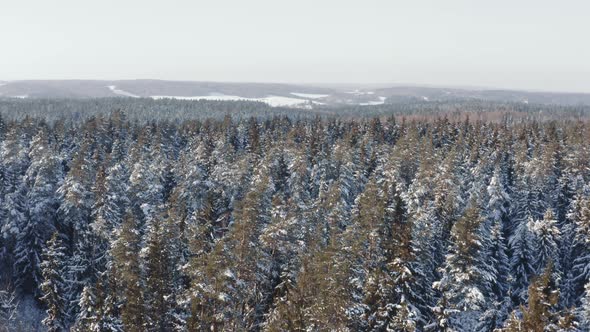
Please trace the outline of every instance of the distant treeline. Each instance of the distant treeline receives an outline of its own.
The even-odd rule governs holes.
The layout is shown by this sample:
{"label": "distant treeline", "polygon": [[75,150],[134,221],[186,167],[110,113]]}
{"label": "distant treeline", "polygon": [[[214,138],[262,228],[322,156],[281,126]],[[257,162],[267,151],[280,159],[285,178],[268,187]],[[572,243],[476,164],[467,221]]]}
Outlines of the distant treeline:
{"label": "distant treeline", "polygon": [[246,101],[212,101],[208,100],[192,101],[170,99],[156,100],[149,98],[131,99],[127,98],[71,99],[30,99],[0,98],[0,115],[7,119],[21,120],[27,117],[35,117],[49,122],[62,121],[80,122],[96,116],[106,116],[117,110],[124,110],[129,120],[143,122],[166,120],[176,122],[187,120],[222,119],[229,114],[235,119],[252,117],[261,118],[277,116],[287,116],[291,118],[329,117],[350,118],[385,117],[392,116],[424,119],[441,117],[462,118],[466,114],[471,114],[471,118],[489,121],[505,121],[571,119],[587,118],[590,114],[590,106],[582,105],[578,106],[527,104],[520,102],[499,102],[474,99],[462,99],[439,101],[427,101],[409,98],[389,100],[384,104],[368,106],[354,105],[327,106],[315,105],[311,108],[296,108],[272,107],[262,102]]}

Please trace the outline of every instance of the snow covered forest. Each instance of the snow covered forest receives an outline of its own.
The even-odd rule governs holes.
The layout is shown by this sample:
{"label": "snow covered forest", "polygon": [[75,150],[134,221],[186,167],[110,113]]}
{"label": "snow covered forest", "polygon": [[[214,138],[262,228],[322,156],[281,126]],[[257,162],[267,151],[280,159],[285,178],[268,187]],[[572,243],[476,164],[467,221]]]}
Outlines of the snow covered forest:
{"label": "snow covered forest", "polygon": [[[364,117],[330,117],[325,109],[297,118],[284,109],[271,117],[263,104],[206,102],[211,107],[262,109],[253,116],[226,117],[227,109],[211,119],[162,113],[152,121],[137,121],[156,104],[180,109],[191,102],[134,100],[139,110],[65,115],[45,109],[53,103],[35,101],[3,101],[0,136],[0,331],[483,331],[590,331],[590,124],[574,118],[559,119],[559,106],[539,117],[495,116],[494,120],[438,116],[425,119],[381,114],[390,106],[370,107]],[[114,109],[91,101],[54,102],[70,110],[79,106]],[[6,116],[6,110],[26,104],[28,111]],[[126,103],[125,99],[106,99],[105,103]]]}

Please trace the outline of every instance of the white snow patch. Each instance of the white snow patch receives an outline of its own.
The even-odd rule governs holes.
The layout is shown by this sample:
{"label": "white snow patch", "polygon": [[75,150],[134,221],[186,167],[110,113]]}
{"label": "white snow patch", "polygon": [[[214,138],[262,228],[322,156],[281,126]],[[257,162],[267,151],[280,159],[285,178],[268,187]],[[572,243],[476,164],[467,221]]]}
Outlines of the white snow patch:
{"label": "white snow patch", "polygon": [[249,101],[255,101],[267,103],[269,105],[275,107],[279,106],[294,107],[298,107],[303,106],[309,102],[304,99],[270,95],[266,97],[256,98],[249,98],[237,96],[220,94],[211,94],[213,95],[201,96],[152,96],[150,97],[157,100],[160,99],[167,99],[190,100],[208,100],[231,101],[236,101],[240,100]]}
{"label": "white snow patch", "polygon": [[227,278],[235,279],[235,276],[233,272],[228,268],[228,270],[227,268],[225,272],[224,270],[224,276],[229,277]]}
{"label": "white snow patch", "polygon": [[380,105],[384,104],[386,97],[380,96],[378,101],[372,101],[361,103],[358,104],[362,106]]}
{"label": "white snow patch", "polygon": [[383,104],[383,102],[377,101],[371,101],[369,102],[359,103],[360,106],[368,106],[379,105]]}
{"label": "white snow patch", "polygon": [[218,299],[223,302],[226,302],[229,298],[229,297],[226,293],[222,292],[221,291],[218,295]]}
{"label": "white snow patch", "polygon": [[376,93],[373,91],[363,91],[356,89],[354,89],[356,90],[345,92],[349,94],[360,95],[372,95]]}
{"label": "white snow patch", "polygon": [[526,98],[523,102],[525,104],[529,104],[529,102]]}
{"label": "white snow patch", "polygon": [[24,99],[29,97],[29,96],[25,94],[26,95],[22,95],[10,96],[11,98],[15,98]]}
{"label": "white snow patch", "polygon": [[148,255],[149,254],[149,250],[147,247],[145,248],[140,249],[140,256],[144,257]]}
{"label": "white snow patch", "polygon": [[425,96],[422,96],[422,99],[425,101],[429,101],[429,98]]}
{"label": "white snow patch", "polygon": [[280,106],[289,106],[291,107],[307,103],[307,101],[302,99],[286,97],[278,96],[270,96],[266,97],[257,99],[266,103],[273,107]]}
{"label": "white snow patch", "polygon": [[324,98],[330,96],[327,94],[315,94],[305,93],[291,92],[290,94],[294,95],[295,96],[304,98],[313,99]]}
{"label": "white snow patch", "polygon": [[216,95],[200,96],[152,96],[150,97],[156,100],[163,99],[191,100],[212,100],[227,101],[246,100],[250,100],[247,98],[237,96],[218,94],[214,94]]}
{"label": "white snow patch", "polygon": [[137,98],[141,97],[139,96],[123,90],[117,89],[115,85],[109,85],[111,86],[107,86],[112,92],[118,95],[126,96],[127,97]]}

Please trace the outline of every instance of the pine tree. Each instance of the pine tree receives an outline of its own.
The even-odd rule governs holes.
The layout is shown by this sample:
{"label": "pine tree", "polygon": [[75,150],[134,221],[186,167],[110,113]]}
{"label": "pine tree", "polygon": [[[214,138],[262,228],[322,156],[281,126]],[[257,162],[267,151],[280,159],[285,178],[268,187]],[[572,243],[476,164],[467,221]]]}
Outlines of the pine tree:
{"label": "pine tree", "polygon": [[572,271],[574,275],[573,280],[578,283],[578,285],[587,283],[590,279],[590,199],[580,199],[574,208],[576,210],[572,214],[576,228],[573,245],[577,251],[576,257],[574,258]]}
{"label": "pine tree", "polygon": [[585,290],[584,295],[581,301],[581,305],[578,307],[577,316],[579,317],[580,327],[582,330],[586,329],[586,330],[590,329],[590,282],[585,285]]}
{"label": "pine tree", "polygon": [[309,244],[308,254],[300,253],[296,260],[302,260],[300,270],[293,274],[288,270],[283,270],[281,277],[282,282],[275,288],[279,291],[275,298],[275,308],[272,312],[267,322],[269,326],[286,321],[290,322],[291,326],[304,326],[308,329],[322,329],[332,328],[336,330],[345,330],[350,324],[350,316],[346,309],[352,305],[350,298],[351,288],[349,280],[354,259],[348,250],[344,249],[347,241],[342,235],[346,222],[339,218],[345,218],[348,214],[345,200],[339,185],[335,183],[325,196],[319,195],[317,204],[322,212],[317,215],[315,220],[325,220],[324,224],[319,223],[316,236]]}
{"label": "pine tree", "polygon": [[185,323],[187,331],[218,330],[222,328],[225,317],[221,314],[224,303],[228,297],[227,290],[224,286],[232,274],[227,273],[227,263],[224,256],[225,245],[223,241],[216,242],[218,236],[223,232],[223,228],[218,225],[219,219],[222,218],[222,213],[216,203],[216,195],[213,190],[206,194],[202,207],[193,213],[187,220],[185,233],[188,241],[187,246],[187,264],[180,269],[187,276],[189,283],[182,303],[185,307],[186,313]]}
{"label": "pine tree", "polygon": [[120,315],[120,308],[122,303],[120,291],[122,291],[122,287],[119,283],[119,279],[115,264],[113,262],[109,262],[107,270],[104,275],[104,279],[98,282],[96,290],[97,296],[97,325],[99,331],[114,332],[118,332],[123,331],[123,326]]}
{"label": "pine tree", "polygon": [[557,309],[559,298],[559,292],[552,277],[553,273],[553,263],[550,261],[542,274],[533,280],[529,286],[528,295],[528,303],[526,307],[521,306],[522,318],[518,318],[514,313],[508,321],[507,326],[501,331],[522,331],[533,332],[558,331],[560,319]]}
{"label": "pine tree", "polygon": [[186,325],[186,329],[191,332],[207,330],[216,331],[223,331],[228,314],[226,308],[228,304],[230,289],[226,285],[231,283],[235,276],[227,266],[229,265],[224,256],[222,242],[219,242],[209,254],[200,256],[195,255],[191,261],[192,273],[192,282],[189,295],[190,305],[190,315],[187,320]]}
{"label": "pine tree", "polygon": [[275,297],[273,307],[264,324],[263,331],[284,331],[325,330],[329,329],[338,330],[347,330],[348,320],[347,315],[344,309],[348,304],[349,289],[348,282],[350,264],[339,250],[340,244],[334,240],[324,248],[316,250],[304,258],[299,271],[293,281],[287,275],[284,281],[277,289],[278,293]]}
{"label": "pine tree", "polygon": [[179,253],[173,250],[175,243],[178,239],[177,235],[174,231],[176,221],[168,217],[165,223],[160,218],[150,223],[146,235],[144,255],[145,265],[145,284],[146,288],[145,299],[145,329],[148,331],[170,331],[173,327],[173,308],[175,299],[174,292],[176,287],[175,272],[177,256]]}
{"label": "pine tree", "polygon": [[228,307],[230,311],[230,318],[227,323],[229,328],[236,329],[251,329],[259,324],[262,317],[263,300],[268,286],[268,270],[269,262],[266,254],[257,249],[258,238],[260,233],[260,227],[267,223],[263,202],[263,189],[255,186],[234,209],[234,223],[230,232],[227,236],[227,244],[229,251],[229,258],[234,264],[227,270],[231,283],[227,285],[230,289],[231,303]]}
{"label": "pine tree", "polygon": [[414,254],[411,249],[412,235],[412,225],[407,218],[406,206],[396,186],[392,184],[388,190],[388,197],[390,197],[385,216],[386,222],[384,232],[384,267],[391,279],[391,297],[385,306],[381,306],[381,312],[386,312],[390,315],[387,325],[387,331],[415,331],[424,321],[423,315],[415,305],[418,295],[414,290],[414,286],[416,277],[413,267]]}
{"label": "pine tree", "polygon": [[377,184],[374,178],[371,178],[365,187],[364,191],[356,199],[353,211],[354,224],[347,231],[346,236],[350,247],[350,254],[354,255],[352,270],[354,271],[351,277],[355,280],[353,292],[353,298],[362,300],[355,302],[348,311],[357,317],[350,317],[352,329],[371,329],[376,323],[376,312],[384,295],[378,287],[378,280],[382,278],[382,273],[380,269],[381,251],[380,240],[380,232],[384,225],[386,203],[383,191]]}
{"label": "pine tree", "polygon": [[436,305],[435,290],[431,287],[435,281],[440,278],[437,269],[441,265],[440,256],[445,253],[441,251],[441,240],[443,247],[447,240],[442,238],[442,229],[441,224],[437,222],[434,202],[432,182],[431,180],[434,176],[434,155],[431,142],[425,138],[421,145],[420,166],[414,180],[403,196],[408,208],[408,217],[412,226],[412,248],[415,258],[412,264],[416,276],[415,291],[419,296],[415,305],[422,315],[424,323],[430,322],[433,317],[431,308]]}
{"label": "pine tree", "polygon": [[47,307],[47,317],[43,320],[43,324],[47,327],[48,331],[57,332],[66,330],[68,326],[68,322],[70,318],[65,310],[66,306],[64,295],[67,287],[63,274],[65,269],[65,249],[57,231],[47,243],[47,249],[44,255],[44,259],[41,265],[43,281],[40,286],[42,294],[41,299]]}
{"label": "pine tree", "polygon": [[121,288],[123,302],[120,309],[121,320],[125,331],[143,331],[145,325],[143,281],[139,256],[140,246],[140,236],[137,222],[132,213],[128,210],[125,216],[122,224],[115,241],[112,245],[111,254],[113,258],[113,264],[116,270],[116,274],[117,282]]}

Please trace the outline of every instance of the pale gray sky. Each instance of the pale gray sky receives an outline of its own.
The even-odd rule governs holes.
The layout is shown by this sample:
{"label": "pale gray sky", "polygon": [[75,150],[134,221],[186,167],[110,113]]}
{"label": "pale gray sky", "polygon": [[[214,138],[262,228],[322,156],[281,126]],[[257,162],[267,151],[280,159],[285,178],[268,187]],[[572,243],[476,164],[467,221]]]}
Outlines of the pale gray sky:
{"label": "pale gray sky", "polygon": [[590,92],[590,1],[580,0],[315,0],[96,0],[0,0],[0,80],[31,79],[119,79],[148,78],[180,80],[249,81],[308,83],[328,82],[385,83],[403,83],[531,89]]}

